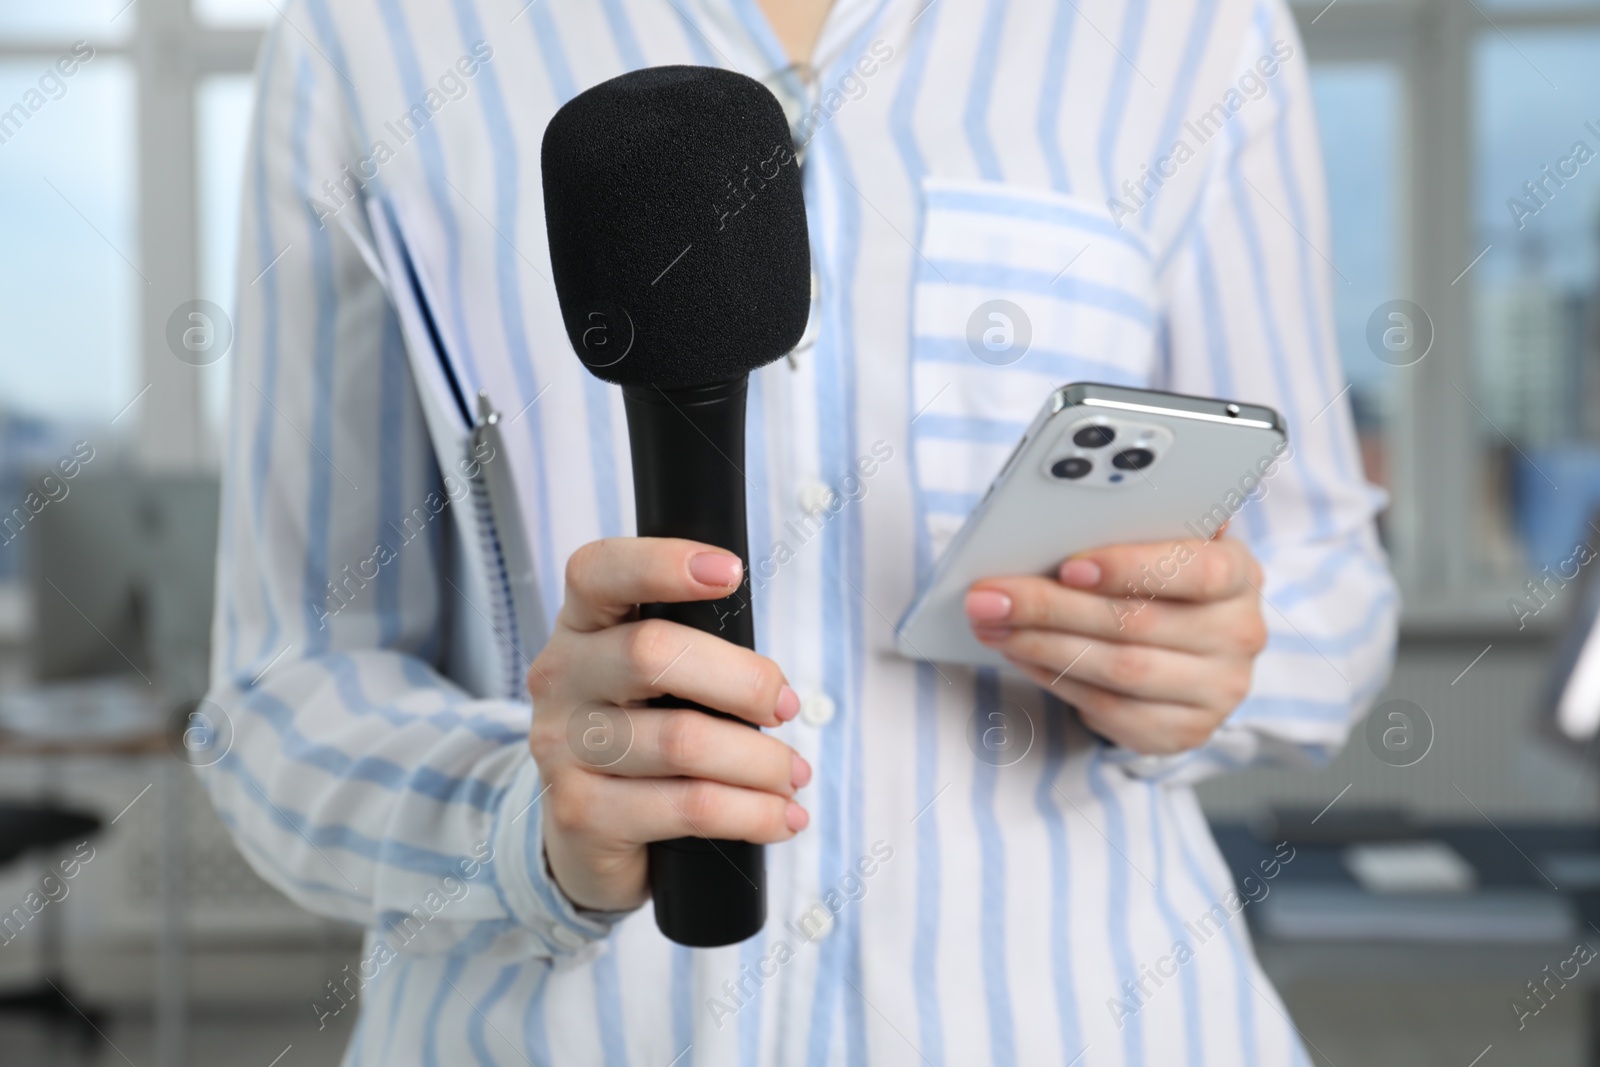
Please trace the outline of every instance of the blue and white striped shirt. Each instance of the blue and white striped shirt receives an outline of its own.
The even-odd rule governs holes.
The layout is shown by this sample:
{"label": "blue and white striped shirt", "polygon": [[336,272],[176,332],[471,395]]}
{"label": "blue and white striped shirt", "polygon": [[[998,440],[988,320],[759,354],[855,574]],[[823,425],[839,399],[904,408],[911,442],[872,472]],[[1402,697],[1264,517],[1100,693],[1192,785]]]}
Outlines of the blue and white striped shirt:
{"label": "blue and white striped shirt", "polygon": [[[247,173],[211,697],[232,722],[231,748],[204,776],[217,806],[260,873],[306,908],[368,927],[361,966],[335,976],[316,1012],[361,1012],[346,1064],[725,1065],[1272,1065],[1307,1062],[1280,1001],[1260,970],[1190,782],[1262,759],[1326,759],[1382,684],[1392,655],[1396,599],[1371,522],[1382,497],[1363,482],[1331,329],[1329,230],[1305,55],[1283,0],[835,0],[810,73],[796,73],[752,0],[297,0],[265,44]],[[367,228],[362,200],[382,200],[403,224],[463,385],[499,408],[548,628],[558,607],[564,561],[583,542],[632,530],[629,461],[619,391],[590,377],[570,350],[549,278],[538,165],[540,137],[553,110],[583,88],[634,67],[673,63],[724,65],[767,81],[800,130],[816,279],[813,342],[752,376],[748,443],[752,556],[778,561],[757,576],[757,639],[804,697],[805,713],[776,732],[813,764],[809,830],[770,851],[770,926],[741,946],[696,952],[664,941],[647,908],[620,921],[575,911],[545,873],[525,694],[470,692],[447,675],[453,633],[497,640],[488,612],[461,591],[451,458],[434,454],[396,317],[357,239]],[[1052,385],[1089,379],[1268,403],[1283,413],[1296,451],[1231,524],[1264,563],[1270,635],[1250,696],[1204,748],[1178,757],[1140,758],[1099,741],[1043,690],[989,672],[914,664],[893,654],[893,623]],[[992,297],[1023,307],[1033,335],[1025,358],[1001,368],[975,359],[965,343],[967,317]],[[1037,731],[1026,756],[1002,768],[975,756],[971,722],[1005,700]]]}

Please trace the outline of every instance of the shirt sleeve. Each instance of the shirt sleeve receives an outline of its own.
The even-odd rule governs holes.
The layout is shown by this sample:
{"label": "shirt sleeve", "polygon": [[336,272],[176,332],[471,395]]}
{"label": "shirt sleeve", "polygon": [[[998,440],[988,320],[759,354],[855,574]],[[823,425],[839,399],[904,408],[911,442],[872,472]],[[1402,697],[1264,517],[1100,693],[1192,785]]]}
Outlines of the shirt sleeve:
{"label": "shirt sleeve", "polygon": [[314,48],[299,33],[317,33],[304,8],[293,9],[264,45],[244,184],[236,330],[222,504],[210,691],[200,713],[215,727],[212,745],[195,756],[211,798],[246,858],[260,875],[307,910],[376,929],[393,952],[483,951],[517,958],[582,956],[619,918],[578,911],[555,886],[543,860],[539,775],[527,745],[530,706],[510,700],[474,699],[436,671],[454,590],[443,580],[452,509],[417,508],[445,497],[395,317],[379,284],[337,217],[364,227],[364,206],[335,194],[355,140],[348,131],[352,90],[335,69],[336,44],[323,37]]}
{"label": "shirt sleeve", "polygon": [[1226,536],[1244,538],[1265,570],[1261,607],[1271,636],[1256,664],[1251,692],[1205,746],[1174,757],[1143,757],[1119,749],[1113,756],[1130,774],[1190,781],[1257,762],[1320,763],[1331,759],[1381,689],[1392,666],[1399,600],[1373,522],[1386,497],[1365,481],[1332,324],[1332,238],[1305,50],[1286,5],[1270,0],[1260,6],[1236,68],[1239,73],[1269,55],[1278,61],[1263,98],[1247,99],[1216,139],[1200,198],[1165,271],[1167,386],[1176,391],[1271,405],[1283,416],[1291,448],[1239,499]]}

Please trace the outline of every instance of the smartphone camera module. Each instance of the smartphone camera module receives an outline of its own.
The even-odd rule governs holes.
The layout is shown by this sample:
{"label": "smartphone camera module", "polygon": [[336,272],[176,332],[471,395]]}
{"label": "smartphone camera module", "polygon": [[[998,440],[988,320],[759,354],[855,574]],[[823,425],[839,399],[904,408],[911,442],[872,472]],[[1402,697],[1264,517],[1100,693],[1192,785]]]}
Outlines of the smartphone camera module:
{"label": "smartphone camera module", "polygon": [[1051,468],[1051,473],[1055,478],[1067,480],[1074,480],[1082,478],[1092,470],[1092,462],[1086,458],[1073,456],[1056,461]]}
{"label": "smartphone camera module", "polygon": [[1073,421],[1061,429],[1039,467],[1040,475],[1064,490],[1069,482],[1073,488],[1119,489],[1134,485],[1148,486],[1152,484],[1145,470],[1159,465],[1173,443],[1172,431],[1156,423],[1138,420],[1121,414],[1103,414],[1096,412]]}

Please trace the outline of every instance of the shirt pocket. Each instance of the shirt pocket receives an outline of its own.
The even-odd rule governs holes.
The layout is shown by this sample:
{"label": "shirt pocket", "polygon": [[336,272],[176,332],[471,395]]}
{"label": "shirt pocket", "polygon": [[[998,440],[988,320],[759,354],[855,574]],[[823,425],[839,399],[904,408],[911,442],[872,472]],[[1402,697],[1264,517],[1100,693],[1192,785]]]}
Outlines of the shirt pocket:
{"label": "shirt pocket", "polygon": [[936,558],[974,507],[1053,388],[1077,380],[1146,387],[1156,367],[1157,308],[1152,256],[1140,237],[1118,229],[1092,201],[998,183],[929,179],[923,182],[923,227],[913,279],[912,306],[910,443],[915,455],[915,486],[925,564]]}

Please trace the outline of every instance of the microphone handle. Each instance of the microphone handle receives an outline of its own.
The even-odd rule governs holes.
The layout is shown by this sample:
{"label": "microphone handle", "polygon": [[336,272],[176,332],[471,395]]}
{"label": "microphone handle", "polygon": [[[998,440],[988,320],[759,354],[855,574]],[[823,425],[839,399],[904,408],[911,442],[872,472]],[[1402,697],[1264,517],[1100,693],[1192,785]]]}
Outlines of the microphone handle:
{"label": "microphone handle", "polygon": [[[638,535],[683,538],[715,545],[737,554],[745,566],[741,587],[732,595],[717,601],[640,605],[641,618],[666,618],[753,650],[755,643],[751,603],[744,463],[747,375],[733,380],[700,387],[667,390],[639,385],[622,386],[629,431]],[[672,941],[692,947],[714,947],[740,942],[760,931],[766,920],[764,847],[747,842],[687,837],[650,844],[648,851],[650,884],[658,928]],[[739,722],[745,721],[670,695],[650,700],[651,706],[690,707]]]}

